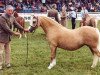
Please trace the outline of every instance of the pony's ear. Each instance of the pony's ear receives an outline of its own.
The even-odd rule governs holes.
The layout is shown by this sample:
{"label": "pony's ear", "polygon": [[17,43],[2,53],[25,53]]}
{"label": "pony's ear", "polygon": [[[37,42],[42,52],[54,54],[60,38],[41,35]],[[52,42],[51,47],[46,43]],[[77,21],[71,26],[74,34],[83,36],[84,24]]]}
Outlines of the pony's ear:
{"label": "pony's ear", "polygon": [[36,18],[37,20],[37,26],[39,27],[41,23],[40,20],[39,16],[31,15],[33,20],[33,18]]}
{"label": "pony's ear", "polygon": [[13,11],[13,14],[18,13],[15,11]]}
{"label": "pony's ear", "polygon": [[33,15],[32,16],[33,18],[37,18],[37,16]]}

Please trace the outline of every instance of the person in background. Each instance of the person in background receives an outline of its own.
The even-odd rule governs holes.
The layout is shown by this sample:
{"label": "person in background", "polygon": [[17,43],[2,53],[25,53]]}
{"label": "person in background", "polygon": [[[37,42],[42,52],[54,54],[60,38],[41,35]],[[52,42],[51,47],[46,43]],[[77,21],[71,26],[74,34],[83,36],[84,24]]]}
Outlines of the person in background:
{"label": "person in background", "polygon": [[41,12],[47,12],[47,8],[46,5],[42,5],[41,8]]}
{"label": "person in background", "polygon": [[65,3],[62,7],[61,16],[61,26],[62,24],[65,28],[67,24],[67,15]]}
{"label": "person in background", "polygon": [[80,27],[83,26],[83,22],[85,22],[85,15],[88,14],[88,11],[85,6],[83,6],[81,12],[81,16],[82,20],[80,22]]}
{"label": "person in background", "polygon": [[5,56],[5,65],[7,68],[11,67],[10,57],[11,47],[10,48],[11,36],[14,35],[19,36],[20,34],[20,33],[12,31],[12,26],[15,25],[16,25],[18,29],[23,30],[28,32],[28,29],[23,29],[23,28],[20,24],[19,26],[19,22],[18,24],[17,22],[13,16],[12,14],[13,14],[14,9],[11,5],[7,5],[5,10],[4,13],[4,15],[3,13],[1,17],[0,15],[0,69],[4,69],[2,68],[3,62],[4,57],[3,59],[3,52],[6,52],[4,54],[5,54],[4,58]]}
{"label": "person in background", "polygon": [[70,10],[71,10],[69,14],[70,18],[71,17],[72,29],[75,29],[76,25],[76,22],[77,14],[73,6],[72,8],[71,6]]}
{"label": "person in background", "polygon": [[51,9],[47,12],[47,16],[50,17],[55,20],[59,23],[58,11],[55,9],[57,8],[56,4],[54,4],[52,5],[52,9]]}

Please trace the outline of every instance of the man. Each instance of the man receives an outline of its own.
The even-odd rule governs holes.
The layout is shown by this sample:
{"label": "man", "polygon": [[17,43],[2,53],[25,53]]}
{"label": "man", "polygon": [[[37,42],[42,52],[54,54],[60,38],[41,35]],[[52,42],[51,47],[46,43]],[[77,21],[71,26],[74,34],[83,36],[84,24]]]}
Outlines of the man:
{"label": "man", "polygon": [[5,51],[5,63],[6,67],[9,67],[7,68],[11,67],[10,62],[10,54],[11,48],[10,47],[11,35],[15,35],[18,36],[21,34],[17,32],[13,32],[11,28],[12,28],[13,25],[17,25],[15,26],[21,30],[28,31],[27,29],[22,29],[24,28],[20,26],[12,15],[13,13],[14,8],[10,5],[9,5],[7,6],[6,7],[4,14],[3,13],[1,17],[0,15],[0,69],[2,69],[3,59],[3,51]]}
{"label": "man", "polygon": [[69,14],[71,18],[72,28],[73,29],[75,29],[76,23],[77,14],[74,8],[73,7],[69,8],[71,9],[71,12]]}
{"label": "man", "polygon": [[57,8],[56,4],[53,4],[52,7],[53,8],[48,11],[48,15],[47,16],[52,18],[53,19],[54,19],[59,23],[58,11],[55,9]]}
{"label": "man", "polygon": [[88,13],[88,11],[85,6],[83,6],[81,11],[81,15],[82,19],[80,23],[80,26],[84,26],[83,23],[84,21],[85,23],[85,15],[89,14]]}

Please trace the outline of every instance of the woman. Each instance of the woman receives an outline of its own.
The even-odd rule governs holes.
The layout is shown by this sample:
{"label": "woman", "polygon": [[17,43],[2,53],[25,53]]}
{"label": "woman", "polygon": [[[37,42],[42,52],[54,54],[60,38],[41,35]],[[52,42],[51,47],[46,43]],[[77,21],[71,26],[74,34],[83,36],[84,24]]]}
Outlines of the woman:
{"label": "woman", "polygon": [[65,28],[67,24],[67,16],[66,7],[67,6],[63,5],[61,13],[61,26],[62,24]]}

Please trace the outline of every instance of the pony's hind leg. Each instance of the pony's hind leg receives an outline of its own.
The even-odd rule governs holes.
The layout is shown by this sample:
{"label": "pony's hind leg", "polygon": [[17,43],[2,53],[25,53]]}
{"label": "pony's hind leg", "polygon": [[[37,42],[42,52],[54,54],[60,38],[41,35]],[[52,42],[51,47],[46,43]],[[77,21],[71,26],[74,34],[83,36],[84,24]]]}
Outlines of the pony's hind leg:
{"label": "pony's hind leg", "polygon": [[24,33],[24,31],[23,30],[19,30],[20,34],[21,34],[19,38],[20,39],[23,37]]}
{"label": "pony's hind leg", "polygon": [[93,55],[93,62],[91,66],[93,68],[96,66],[99,58],[94,52],[92,48],[90,47],[89,47]]}
{"label": "pony's hind leg", "polygon": [[92,66],[90,67],[94,68],[97,64],[97,63],[100,59],[100,34],[98,29],[96,29],[97,31],[98,36],[99,34],[98,41],[97,48],[91,48],[92,51],[94,55],[93,62]]}
{"label": "pony's hind leg", "polygon": [[95,49],[92,49],[94,57],[93,55],[93,62],[91,67],[94,68],[97,64],[99,60],[100,56],[100,53],[98,49],[94,48]]}
{"label": "pony's hind leg", "polygon": [[91,67],[93,68],[97,65],[99,58],[96,54],[94,54],[92,66]]}
{"label": "pony's hind leg", "polygon": [[51,61],[49,67],[48,65],[48,69],[50,69],[56,65],[56,57],[55,59],[56,55],[56,48],[58,48],[52,45],[50,45],[51,51]]}

